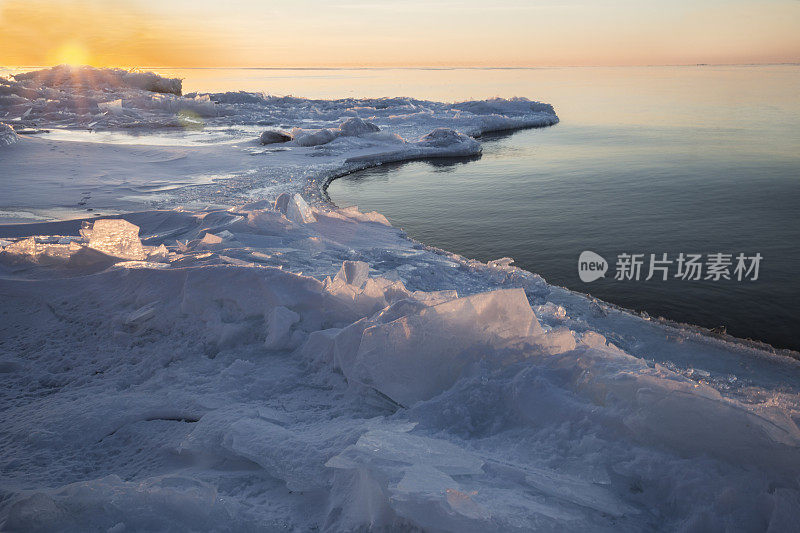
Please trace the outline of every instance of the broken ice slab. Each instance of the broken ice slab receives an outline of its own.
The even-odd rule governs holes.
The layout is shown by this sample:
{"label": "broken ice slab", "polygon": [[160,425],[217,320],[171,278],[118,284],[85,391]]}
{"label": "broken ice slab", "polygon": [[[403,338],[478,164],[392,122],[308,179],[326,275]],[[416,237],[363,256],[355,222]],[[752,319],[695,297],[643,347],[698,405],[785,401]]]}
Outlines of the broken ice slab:
{"label": "broken ice slab", "polygon": [[298,224],[312,223],[317,221],[315,216],[311,208],[299,194],[295,194],[288,203],[286,213],[286,217],[290,220]]}
{"label": "broken ice slab", "polygon": [[287,219],[299,224],[311,223],[317,221],[312,209],[302,197],[299,193],[291,196],[287,193],[282,193],[276,198],[275,205],[275,209],[284,215]]}
{"label": "broken ice slab", "polygon": [[525,338],[542,337],[543,331],[522,289],[503,289],[460,298],[422,309],[416,314],[409,315],[388,323],[373,325],[365,329],[357,349],[337,354],[337,361],[348,381],[373,387],[400,404],[409,406],[420,400],[426,400],[451,387],[465,367],[480,360],[487,359],[500,363],[505,355],[504,347],[510,342]]}
{"label": "broken ice slab", "polygon": [[162,244],[157,247],[148,247],[147,256],[147,260],[153,262],[167,262],[169,259],[169,250]]}
{"label": "broken ice slab", "polygon": [[4,123],[0,123],[0,147],[10,145],[15,143],[18,141],[18,137],[16,133],[13,128]]}
{"label": "broken ice slab", "polygon": [[114,257],[131,260],[144,260],[147,255],[139,238],[139,227],[122,219],[102,219],[94,222],[89,238],[89,247]]}
{"label": "broken ice slab", "polygon": [[267,315],[267,334],[265,342],[265,346],[270,349],[277,350],[289,348],[291,343],[291,327],[301,319],[298,314],[283,306],[277,306]]}
{"label": "broken ice slab", "polygon": [[391,226],[391,224],[385,216],[375,211],[364,213],[360,212],[357,206],[348,207],[339,209],[336,213],[344,216],[347,218],[360,222],[373,222],[387,226]]}
{"label": "broken ice slab", "polygon": [[326,462],[326,466],[334,470],[334,486],[331,492],[333,504],[342,509],[330,525],[336,530],[356,530],[358,524],[369,523],[377,530],[394,530],[395,515],[413,519],[413,523],[422,525],[425,531],[491,531],[486,522],[491,516],[489,512],[470,498],[473,494],[460,491],[460,485],[453,476],[468,479],[483,476],[483,460],[466,449],[446,440],[409,434],[412,426],[378,427],[363,434],[354,445],[349,446]]}
{"label": "broken ice slab", "polygon": [[203,238],[200,242],[201,245],[206,246],[213,246],[218,245],[222,243],[224,239],[220,236],[216,235],[212,233],[206,233]]}
{"label": "broken ice slab", "polygon": [[63,264],[69,261],[73,254],[80,250],[81,246],[75,242],[63,243],[58,243],[58,237],[49,238],[47,237],[36,237],[32,236],[9,244],[3,249],[3,255],[10,259],[11,263],[26,262],[30,262],[42,265],[52,265]]}
{"label": "broken ice slab", "polygon": [[342,265],[339,271],[334,278],[334,282],[339,281],[357,287],[362,287],[368,278],[369,270],[369,266],[366,262],[345,260]]}

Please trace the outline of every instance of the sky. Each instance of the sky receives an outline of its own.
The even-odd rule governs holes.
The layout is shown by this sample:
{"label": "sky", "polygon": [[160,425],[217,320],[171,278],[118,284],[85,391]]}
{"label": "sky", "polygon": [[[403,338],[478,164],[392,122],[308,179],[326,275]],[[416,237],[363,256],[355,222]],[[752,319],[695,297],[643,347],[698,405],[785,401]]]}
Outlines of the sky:
{"label": "sky", "polygon": [[411,0],[407,1],[361,0],[0,0],[0,66],[41,66],[65,63],[131,67],[294,67],[481,66],[516,67],[582,65],[718,64],[800,62],[800,0],[483,0]]}

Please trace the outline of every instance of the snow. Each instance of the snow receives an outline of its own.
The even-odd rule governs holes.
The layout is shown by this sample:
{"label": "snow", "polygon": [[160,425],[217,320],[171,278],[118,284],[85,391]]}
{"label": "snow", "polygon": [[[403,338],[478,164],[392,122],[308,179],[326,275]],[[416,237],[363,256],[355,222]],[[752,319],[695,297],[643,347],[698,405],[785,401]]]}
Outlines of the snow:
{"label": "snow", "polygon": [[[22,117],[20,97],[31,110],[23,122],[50,128],[100,119],[106,137],[21,136],[0,154],[4,186],[3,211],[34,214],[49,221],[0,225],[0,450],[0,529],[5,531],[358,530],[491,531],[792,530],[800,519],[800,362],[795,354],[649,319],[552,285],[503,257],[485,264],[414,242],[380,215],[326,204],[320,189],[333,177],[392,159],[480,153],[479,133],[491,128],[555,124],[550,106],[520,99],[442,104],[399,98],[326,102],[238,93],[160,97],[158,106],[140,89],[110,84],[104,92],[83,86],[77,94],[110,104],[100,113],[63,105],[45,104],[37,96],[52,89],[25,78],[0,85],[17,91],[0,108]],[[209,132],[166,135],[160,129],[183,100],[209,110]],[[266,153],[258,135],[275,126],[333,139],[310,147],[293,139]],[[84,192],[103,216],[92,216],[66,204],[63,197]],[[138,142],[120,142],[119,129],[136,125],[148,132]],[[207,182],[198,177],[211,171],[225,175]]]}

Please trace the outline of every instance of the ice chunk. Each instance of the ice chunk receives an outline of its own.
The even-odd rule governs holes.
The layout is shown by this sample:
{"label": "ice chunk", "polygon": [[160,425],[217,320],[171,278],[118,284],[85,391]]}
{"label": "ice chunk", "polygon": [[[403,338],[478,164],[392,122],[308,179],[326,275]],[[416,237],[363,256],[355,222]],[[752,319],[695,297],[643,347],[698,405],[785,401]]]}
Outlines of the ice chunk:
{"label": "ice chunk", "polygon": [[285,215],[287,212],[288,205],[291,199],[292,198],[290,194],[284,192],[279,195],[276,199],[274,205],[274,209]]}
{"label": "ice chunk", "polygon": [[223,238],[210,232],[205,234],[201,240],[201,244],[205,246],[213,246],[223,243]]}
{"label": "ice chunk", "polygon": [[8,245],[4,248],[4,252],[12,255],[23,256],[30,256],[35,257],[38,251],[36,239],[33,237],[29,237],[15,242]]}
{"label": "ice chunk", "polygon": [[283,306],[277,306],[268,314],[267,321],[267,335],[265,345],[267,348],[277,350],[289,348],[291,341],[291,327],[301,319],[298,314]]}
{"label": "ice chunk", "polygon": [[357,117],[352,117],[340,124],[339,129],[344,136],[357,136],[380,131],[379,127],[371,122],[367,122]]}
{"label": "ice chunk", "polygon": [[0,147],[10,145],[16,143],[18,140],[18,136],[14,130],[8,125],[4,123],[0,122]]}
{"label": "ice chunk", "polygon": [[408,434],[413,424],[392,428],[376,428],[362,435],[357,442],[330,459],[325,465],[336,470],[332,495],[335,507],[342,510],[329,518],[335,522],[328,525],[337,530],[358,530],[368,525],[372,528],[393,530],[397,528],[396,516],[403,517],[415,525],[427,530],[441,530],[476,531],[474,520],[486,520],[490,515],[482,506],[469,500],[469,495],[461,491],[458,482],[451,476],[480,476],[483,472],[483,460],[449,441]]}
{"label": "ice chunk", "polygon": [[300,194],[294,194],[287,203],[286,212],[286,218],[298,224],[312,223],[317,221],[315,216],[311,208],[305,201]]}
{"label": "ice chunk", "polygon": [[367,263],[360,261],[344,261],[339,271],[334,278],[334,282],[339,281],[357,287],[362,287],[368,278],[369,270],[369,266]]}
{"label": "ice chunk", "polygon": [[[359,286],[346,282],[346,277],[341,271],[333,280],[326,280],[325,288],[331,297],[330,306],[334,309],[333,314],[341,318],[348,317],[355,319],[372,315],[389,305],[401,299],[407,298],[411,295],[405,288],[401,281],[395,281],[384,278],[369,278],[364,281],[365,277],[364,272],[350,274],[350,279],[355,283],[363,283]],[[350,267],[357,270],[364,267]]]}
{"label": "ice chunk", "polygon": [[263,144],[284,143],[292,140],[291,134],[278,130],[265,130],[260,136],[260,143]]}
{"label": "ice chunk", "polygon": [[154,248],[150,248],[147,252],[147,260],[153,262],[167,262],[169,257],[169,252],[165,245],[161,244],[160,246]]}
{"label": "ice chunk", "polygon": [[385,216],[375,211],[372,211],[367,213],[363,213],[359,211],[357,206],[350,206],[352,207],[342,208],[337,211],[336,212],[350,219],[360,222],[373,222],[387,226],[391,226],[391,224]]}
{"label": "ice chunk", "polygon": [[305,147],[316,146],[326,144],[341,136],[360,136],[365,134],[378,132],[380,128],[374,124],[363,120],[357,117],[351,117],[345,121],[337,128],[325,128],[317,130],[305,130],[301,128],[296,128],[292,130],[291,135],[297,145]]}
{"label": "ice chunk", "polygon": [[312,332],[299,351],[301,359],[315,363],[332,367],[333,363],[335,338],[341,330],[340,328],[328,328],[330,329],[319,330]]}
{"label": "ice chunk", "polygon": [[483,359],[502,358],[500,351],[509,341],[542,335],[543,331],[530,306],[523,289],[504,289],[456,299],[423,309],[417,314],[403,317],[386,324],[376,324],[365,329],[357,351],[337,353],[337,360],[349,381],[373,387],[400,404],[408,406],[417,401],[428,399],[452,386],[467,365]]}
{"label": "ice chunk", "polygon": [[510,267],[511,264],[514,263],[514,259],[510,257],[504,257],[502,258],[488,261],[487,265],[491,267],[506,270],[514,267]]}
{"label": "ice chunk", "polygon": [[323,129],[314,131],[304,130],[301,128],[294,128],[291,133],[295,143],[299,146],[306,147],[316,146],[329,143],[337,137],[339,132],[329,129]]}
{"label": "ice chunk", "polygon": [[70,241],[66,243],[53,242],[57,237],[51,238],[39,236],[37,237],[29,237],[7,245],[0,253],[0,258],[13,263],[28,262],[43,265],[65,265],[80,266],[103,261],[107,256],[94,252],[86,253],[87,249],[81,244]]}
{"label": "ice chunk", "polygon": [[139,227],[122,219],[102,219],[94,222],[89,242],[89,247],[114,257],[131,260],[143,260],[147,257],[139,237]]}
{"label": "ice chunk", "polygon": [[117,115],[123,114],[123,103],[122,99],[118,99],[112,101],[98,103],[98,107],[102,110]]}
{"label": "ice chunk", "polygon": [[469,138],[466,136],[449,128],[437,128],[420,138],[419,144],[423,144],[428,146],[441,148],[456,145],[464,142],[468,142]]}

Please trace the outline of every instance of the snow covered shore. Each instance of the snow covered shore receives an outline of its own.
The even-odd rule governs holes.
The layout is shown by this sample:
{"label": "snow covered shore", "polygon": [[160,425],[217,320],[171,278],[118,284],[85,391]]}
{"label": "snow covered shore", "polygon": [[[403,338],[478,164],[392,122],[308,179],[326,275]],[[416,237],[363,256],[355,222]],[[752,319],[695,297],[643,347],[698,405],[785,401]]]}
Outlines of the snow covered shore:
{"label": "snow covered shore", "polygon": [[[335,208],[322,201],[319,188],[335,175],[383,162],[418,157],[475,155],[481,148],[474,136],[493,129],[550,125],[558,121],[549,106],[520,99],[444,104],[404,99],[317,101],[233,93],[184,97],[149,94],[140,87],[80,87],[81,109],[51,104],[53,87],[8,81],[18,97],[1,103],[7,122],[29,129],[46,127],[143,128],[157,144],[120,143],[116,136],[62,140],[21,134],[18,142],[0,147],[2,189],[18,196],[0,206],[23,221],[78,207],[68,194],[90,195],[85,205],[122,216],[0,225],[0,428],[0,529],[11,531],[327,530],[523,531],[684,530],[791,531],[800,520],[800,363],[793,358],[640,317],[555,286],[502,260],[485,264],[416,243],[378,214]],[[209,137],[158,137],[164,125],[192,131],[191,120],[202,120]]]}

